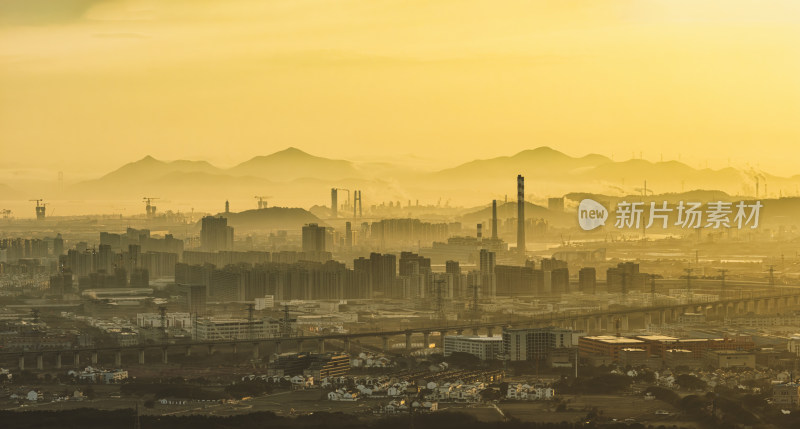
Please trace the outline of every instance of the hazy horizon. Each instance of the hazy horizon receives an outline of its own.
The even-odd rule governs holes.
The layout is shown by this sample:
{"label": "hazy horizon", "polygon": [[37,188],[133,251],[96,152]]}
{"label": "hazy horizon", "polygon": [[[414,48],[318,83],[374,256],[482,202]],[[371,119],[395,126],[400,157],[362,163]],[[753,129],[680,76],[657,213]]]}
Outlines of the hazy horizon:
{"label": "hazy horizon", "polygon": [[3,427],[160,428],[331,428],[504,429],[649,427],[800,428],[800,185],[800,0],[567,0],[0,0],[0,417]]}

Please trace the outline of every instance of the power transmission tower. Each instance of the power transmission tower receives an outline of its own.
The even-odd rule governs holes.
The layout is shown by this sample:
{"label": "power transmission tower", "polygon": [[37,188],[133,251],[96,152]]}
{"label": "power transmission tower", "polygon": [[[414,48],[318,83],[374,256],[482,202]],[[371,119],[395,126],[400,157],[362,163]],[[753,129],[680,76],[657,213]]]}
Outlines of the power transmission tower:
{"label": "power transmission tower", "polygon": [[477,320],[478,314],[478,294],[480,287],[479,281],[480,277],[477,277],[470,286],[472,290],[472,300],[471,309],[473,317],[473,321]]}
{"label": "power transmission tower", "polygon": [[288,304],[284,304],[284,316],[282,322],[283,322],[281,328],[282,332],[282,336],[286,338],[290,337],[290,325],[289,312],[289,308]]}
{"label": "power transmission tower", "polygon": [[439,277],[434,280],[436,297],[435,305],[435,309],[437,314],[441,321],[445,320],[444,302],[444,298],[442,288],[443,283],[445,283],[445,279]]}
{"label": "power transmission tower", "polygon": [[135,407],[135,418],[134,429],[141,429],[141,422],[138,404],[138,400]]}
{"label": "power transmission tower", "polygon": [[628,273],[622,270],[621,274],[621,278],[622,282],[621,286],[622,298],[624,304],[627,303],[628,292],[627,281]]}
{"label": "power transmission tower", "polygon": [[725,279],[726,279],[726,273],[730,270],[726,269],[718,269],[718,272],[720,272],[721,278],[721,288],[722,296],[723,300],[727,296]]}
{"label": "power transmission tower", "polygon": [[160,326],[162,341],[166,341],[167,337],[166,322],[166,313],[167,309],[165,306],[161,306],[160,308],[159,306],[160,318]]}
{"label": "power transmission tower", "polygon": [[693,269],[691,268],[687,268],[683,270],[686,272],[687,286],[687,299],[690,304],[693,301],[691,280],[692,276]]}
{"label": "power transmission tower", "polygon": [[769,283],[770,287],[773,292],[775,288],[774,269],[775,265],[770,265],[768,266],[769,274]]}
{"label": "power transmission tower", "polygon": [[655,273],[650,275],[651,285],[651,305],[653,306],[655,305],[656,285],[656,277]]}
{"label": "power transmission tower", "polygon": [[254,310],[254,304],[251,303],[247,305],[248,317],[248,339],[252,341],[254,337],[253,332],[253,326],[254,316],[253,318]]}

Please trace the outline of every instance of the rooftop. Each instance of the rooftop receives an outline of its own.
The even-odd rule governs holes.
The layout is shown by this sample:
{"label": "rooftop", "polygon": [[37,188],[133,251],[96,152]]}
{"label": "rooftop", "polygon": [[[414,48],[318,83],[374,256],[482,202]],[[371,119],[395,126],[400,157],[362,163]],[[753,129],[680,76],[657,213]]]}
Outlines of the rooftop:
{"label": "rooftop", "polygon": [[454,338],[466,340],[479,341],[502,341],[502,336],[497,335],[490,337],[486,336],[468,335],[448,335],[444,338]]}
{"label": "rooftop", "polygon": [[588,340],[601,342],[613,344],[619,344],[644,343],[644,341],[632,338],[606,335],[604,336],[595,336],[581,337]]}
{"label": "rooftop", "polygon": [[647,341],[674,341],[678,340],[677,338],[669,336],[661,335],[645,335],[641,336],[637,336],[636,338],[641,339]]}

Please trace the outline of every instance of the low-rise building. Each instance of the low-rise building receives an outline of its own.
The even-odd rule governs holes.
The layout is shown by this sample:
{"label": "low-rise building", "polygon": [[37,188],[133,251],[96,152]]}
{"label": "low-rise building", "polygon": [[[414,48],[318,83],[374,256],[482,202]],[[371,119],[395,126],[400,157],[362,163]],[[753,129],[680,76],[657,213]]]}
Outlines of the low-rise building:
{"label": "low-rise building", "polygon": [[304,375],[313,377],[317,379],[340,377],[349,373],[350,367],[350,356],[347,354],[341,354],[332,353],[321,355],[313,355],[311,365],[303,371]]}
{"label": "low-rise building", "polygon": [[195,336],[197,340],[206,340],[245,339],[273,338],[280,335],[280,323],[276,321],[272,321],[268,319],[248,321],[247,319],[232,319],[210,318],[204,318],[196,321],[195,326]]}
{"label": "low-rise building", "polygon": [[725,368],[740,367],[755,368],[755,353],[751,352],[728,350],[712,350],[707,352],[705,360],[710,365],[715,368]]}
{"label": "low-rise building", "polygon": [[580,337],[578,345],[580,354],[582,357],[586,356],[597,355],[609,357],[618,362],[621,350],[630,348],[637,349],[642,349],[649,355],[650,351],[649,346],[645,341],[639,339],[616,336],[604,335],[606,336],[592,336]]}
{"label": "low-rise building", "polygon": [[67,372],[80,380],[96,383],[105,383],[105,384],[121,382],[129,377],[127,370],[118,369],[106,370],[89,366],[80,372],[72,370]]}
{"label": "low-rise building", "polygon": [[545,360],[551,351],[556,349],[573,348],[577,342],[577,338],[582,334],[571,329],[564,329],[552,327],[545,328],[519,329],[504,329],[502,334],[503,344],[503,352],[511,361],[538,360]]}
{"label": "low-rise building", "polygon": [[789,382],[789,383],[778,384],[773,386],[773,404],[781,406],[789,406],[793,407],[800,406],[800,383]]}
{"label": "low-rise building", "polygon": [[625,348],[619,351],[619,364],[624,367],[629,366],[634,367],[649,366],[650,357],[646,349],[640,348]]}
{"label": "low-rise building", "polygon": [[490,337],[473,335],[474,336],[458,335],[448,335],[444,337],[444,356],[449,356],[455,352],[469,353],[477,357],[482,360],[489,360],[496,359],[502,351],[503,341],[502,336],[494,336]]}
{"label": "low-rise building", "polygon": [[161,313],[137,313],[137,326],[148,328],[178,328],[189,329],[191,326],[191,315],[188,313],[184,313],[165,313],[162,319]]}
{"label": "low-rise building", "polygon": [[800,334],[794,334],[789,338],[787,346],[787,350],[800,358]]}
{"label": "low-rise building", "polygon": [[357,401],[359,396],[359,392],[355,392],[347,391],[343,389],[338,389],[335,391],[329,392],[327,396],[328,400],[335,401],[348,401],[350,402]]}
{"label": "low-rise building", "polygon": [[509,385],[506,395],[506,399],[523,400],[551,400],[555,398],[555,392],[553,388],[548,386],[533,386],[526,384]]}
{"label": "low-rise building", "polygon": [[694,369],[702,368],[704,365],[703,359],[695,357],[695,353],[690,350],[682,349],[670,349],[665,351],[663,358],[664,366],[668,368],[686,367]]}
{"label": "low-rise building", "polygon": [[274,299],[274,295],[267,295],[264,297],[259,297],[254,299],[254,307],[256,311],[260,311],[267,310],[273,308],[275,303]]}

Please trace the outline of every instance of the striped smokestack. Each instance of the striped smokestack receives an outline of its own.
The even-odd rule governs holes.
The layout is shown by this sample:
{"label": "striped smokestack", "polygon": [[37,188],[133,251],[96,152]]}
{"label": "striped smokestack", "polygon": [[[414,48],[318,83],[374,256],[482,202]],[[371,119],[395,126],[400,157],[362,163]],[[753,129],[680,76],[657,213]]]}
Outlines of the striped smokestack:
{"label": "striped smokestack", "polygon": [[497,201],[493,199],[492,206],[492,237],[493,241],[498,239],[497,228]]}
{"label": "striped smokestack", "polygon": [[517,179],[518,185],[518,220],[517,243],[517,248],[518,252],[524,255],[526,250],[524,205],[525,205],[524,192],[524,178],[522,175],[518,175]]}

